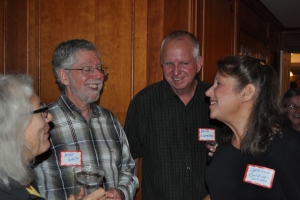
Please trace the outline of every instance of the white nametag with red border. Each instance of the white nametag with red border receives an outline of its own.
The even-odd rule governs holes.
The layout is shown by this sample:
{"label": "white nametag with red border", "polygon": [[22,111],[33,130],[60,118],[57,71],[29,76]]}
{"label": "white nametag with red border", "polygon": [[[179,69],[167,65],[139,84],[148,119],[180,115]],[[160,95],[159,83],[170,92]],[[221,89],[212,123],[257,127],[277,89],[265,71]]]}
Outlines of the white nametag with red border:
{"label": "white nametag with red border", "polygon": [[82,151],[77,151],[73,150],[75,151],[60,151],[60,166],[81,166],[82,164]]}
{"label": "white nametag with red border", "polygon": [[274,180],[275,170],[261,166],[256,165],[248,164],[245,173],[243,181],[245,182],[263,187],[270,188],[272,188],[273,180]]}
{"label": "white nametag with red border", "polygon": [[215,129],[213,128],[199,128],[198,131],[198,140],[201,141],[215,141],[216,139]]}

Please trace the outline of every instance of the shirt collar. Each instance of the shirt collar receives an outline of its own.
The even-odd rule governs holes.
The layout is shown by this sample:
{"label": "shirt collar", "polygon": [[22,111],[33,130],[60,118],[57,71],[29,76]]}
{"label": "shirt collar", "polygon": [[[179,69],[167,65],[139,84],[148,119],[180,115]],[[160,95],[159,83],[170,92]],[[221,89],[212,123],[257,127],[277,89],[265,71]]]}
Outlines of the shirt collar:
{"label": "shirt collar", "polygon": [[[169,98],[179,97],[177,96],[179,95],[175,94],[175,93],[172,89],[169,83],[164,79],[163,82],[163,92],[164,90],[166,95],[164,95],[166,99]],[[196,75],[194,79],[198,82],[198,83],[195,90],[194,96],[201,97],[203,96],[203,91],[198,89],[200,87],[201,81],[198,75]]]}
{"label": "shirt collar", "polygon": [[[75,118],[75,113],[81,115],[81,111],[68,99],[64,93],[62,93],[58,102],[58,103],[64,111],[68,113],[71,117]],[[95,103],[91,103],[90,105],[91,113],[91,118],[96,118],[100,117],[101,113],[100,110]]]}

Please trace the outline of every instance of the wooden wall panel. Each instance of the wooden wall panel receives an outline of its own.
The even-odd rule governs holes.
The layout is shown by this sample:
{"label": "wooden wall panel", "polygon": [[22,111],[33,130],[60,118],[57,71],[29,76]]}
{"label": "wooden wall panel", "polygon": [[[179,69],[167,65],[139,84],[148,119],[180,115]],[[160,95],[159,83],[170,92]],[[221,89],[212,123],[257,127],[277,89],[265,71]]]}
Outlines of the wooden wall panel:
{"label": "wooden wall panel", "polygon": [[204,3],[202,7],[202,12],[206,12],[203,21],[202,33],[204,34],[202,37],[201,45],[203,45],[203,50],[202,54],[204,62],[202,72],[202,79],[208,82],[213,83],[216,72],[216,61],[225,56],[233,54],[234,30],[234,5],[226,0],[203,0]]}
{"label": "wooden wall panel", "polygon": [[264,43],[268,43],[267,30],[268,23],[266,19],[258,13],[251,7],[247,1],[240,0],[239,7],[240,12],[239,13],[240,29]]}
{"label": "wooden wall panel", "polygon": [[257,58],[266,59],[266,57],[268,53],[268,45],[255,38],[242,30],[240,30],[239,34],[239,38],[238,42],[239,46],[239,54],[242,55],[251,55]]}
{"label": "wooden wall panel", "polygon": [[132,87],[130,96],[131,98],[141,90],[147,85],[147,73],[146,75],[147,69],[147,27],[148,29],[147,20],[147,12],[144,11],[148,8],[148,0],[139,0],[134,2],[134,11],[132,33],[132,51],[133,51],[132,55],[133,59],[132,58],[133,63],[131,67],[131,79],[130,77]]}
{"label": "wooden wall panel", "polygon": [[281,65],[279,77],[280,84],[281,86],[280,91],[280,95],[282,96],[284,95],[286,91],[290,89],[290,77],[291,59],[291,54],[282,50],[280,52],[280,65]]}
{"label": "wooden wall panel", "polygon": [[63,41],[76,38],[81,38],[89,40],[95,44],[100,52],[101,56],[102,62],[109,67],[109,75],[106,80],[100,100],[101,105],[113,111],[117,116],[123,125],[128,105],[132,97],[139,91],[146,86],[147,52],[146,48],[147,44],[147,9],[148,4],[147,0],[125,0],[121,1],[115,0],[53,0],[49,1],[31,0],[2,0],[0,9],[4,12],[0,19],[2,31],[0,35],[3,39],[0,44],[0,54],[2,63],[0,66],[0,72],[22,72],[32,74],[35,79],[35,88],[42,100],[48,103],[55,101],[59,98],[60,93],[53,74],[51,62],[53,53],[56,46]]}
{"label": "wooden wall panel", "polygon": [[5,54],[5,39],[4,41],[5,35],[5,24],[6,6],[6,1],[8,0],[1,0],[0,3],[0,34],[0,38],[4,38],[2,39],[0,39],[0,73],[4,73]]}
{"label": "wooden wall panel", "polygon": [[170,0],[165,0],[164,13],[164,22],[163,31],[164,33],[163,38],[171,32],[177,30],[188,30],[188,20],[189,4],[189,0],[176,0],[178,1]]}
{"label": "wooden wall panel", "polygon": [[[128,105],[131,99],[131,83],[132,53],[132,41],[131,36],[132,32],[132,17],[133,9],[131,1],[123,2],[116,0],[112,1],[98,1],[96,6],[98,11],[96,15],[96,22],[97,26],[96,35],[96,43],[98,46],[102,55],[102,62],[109,67],[109,74],[105,83],[100,104],[112,110],[118,117],[122,124],[124,123]],[[111,11],[114,10],[116,5],[118,5],[118,17],[110,14]]]}
{"label": "wooden wall panel", "polygon": [[[60,92],[56,83],[52,69],[51,61],[55,47],[61,42],[70,38],[64,33],[68,32],[68,25],[63,26],[64,10],[64,1],[56,0],[51,1],[40,1],[39,10],[39,15],[37,20],[39,21],[39,57],[40,85],[40,96],[41,100],[50,103],[57,100],[60,96]],[[69,24],[70,27],[74,25]]]}
{"label": "wooden wall panel", "polygon": [[277,64],[279,59],[279,55],[278,53],[280,49],[280,29],[275,26],[271,24],[269,24],[269,41],[268,58],[268,62],[270,66],[274,67],[277,73],[279,74],[279,67]]}
{"label": "wooden wall panel", "polygon": [[[49,103],[58,99],[60,94],[53,75],[51,63],[53,52],[56,46],[63,41],[76,38],[80,38],[89,40],[97,46],[100,53],[102,62],[109,67],[109,74],[106,80],[100,100],[101,105],[113,111],[117,116],[122,124],[124,123],[128,104],[131,99],[132,88],[131,81],[132,57],[132,28],[133,1],[129,0],[120,4],[117,0],[104,1],[106,0],[99,1],[91,0],[87,1],[75,0],[67,0],[63,1],[59,0],[41,1],[38,5],[32,4],[39,7],[39,14],[34,15],[39,19],[31,20],[39,23],[39,33],[35,37],[39,43],[39,50],[40,58],[39,62],[41,99]],[[116,9],[119,11],[112,16],[111,11]],[[32,30],[32,34],[37,33]]]}
{"label": "wooden wall panel", "polygon": [[[279,57],[280,32],[283,27],[280,23],[265,7],[259,0],[239,0],[239,7],[240,13],[238,17],[240,29],[239,30],[240,36],[238,39],[238,46],[239,50],[242,44],[245,47],[251,48],[251,53],[254,57],[267,60],[270,66],[274,67],[279,74],[280,68],[278,55]],[[246,52],[242,52],[243,54]]]}
{"label": "wooden wall panel", "polygon": [[288,52],[293,53],[300,53],[300,30],[299,28],[297,29],[292,29],[284,30],[281,34],[281,49]]}
{"label": "wooden wall panel", "polygon": [[[54,76],[51,63],[53,53],[55,48],[60,42],[71,39],[78,38],[86,39],[94,42],[95,35],[94,26],[95,20],[91,16],[95,15],[94,7],[94,1],[87,1],[83,2],[78,0],[74,1],[66,0],[65,1],[57,0],[45,1],[40,2],[40,62],[41,98],[42,99],[48,102],[56,101],[60,95]],[[70,4],[74,2],[74,5]]]}
{"label": "wooden wall panel", "polygon": [[[191,1],[193,1],[195,6],[198,4],[194,2],[199,2],[199,0],[164,0],[165,1],[157,0],[148,1],[148,37],[147,50],[148,58],[147,80],[147,84],[149,84],[162,80],[163,76],[162,71],[160,64],[160,45],[164,37],[173,31],[182,30],[191,31],[189,25],[189,15],[191,7],[190,8]],[[196,16],[193,17],[196,18]]]}
{"label": "wooden wall panel", "polygon": [[[38,95],[40,95],[41,91],[40,76],[40,54],[39,50],[40,44],[40,22],[39,18],[40,12],[40,1],[33,0],[29,0],[31,1],[28,1],[27,14],[28,19],[27,22],[27,30],[28,36],[27,34],[28,52],[27,54],[28,58],[28,64],[27,62],[28,73],[32,75],[35,78],[34,87]],[[48,88],[43,88],[44,90]]]}
{"label": "wooden wall panel", "polygon": [[146,71],[147,77],[146,76],[147,81],[147,85],[162,80],[163,76],[162,75],[162,70],[160,64],[160,57],[159,53],[160,49],[160,44],[164,36],[163,29],[164,23],[163,19],[164,13],[164,1],[158,0],[150,0],[152,1],[148,1],[147,20],[147,31],[148,35],[147,40],[147,73]]}
{"label": "wooden wall panel", "polygon": [[5,68],[5,72],[13,71],[17,71],[27,73],[27,36],[26,38],[27,32],[26,22],[27,18],[27,14],[26,10],[27,6],[27,1],[22,1],[18,2],[18,0],[9,0],[5,2],[6,6],[5,17],[5,48],[5,65],[9,66],[9,68]]}

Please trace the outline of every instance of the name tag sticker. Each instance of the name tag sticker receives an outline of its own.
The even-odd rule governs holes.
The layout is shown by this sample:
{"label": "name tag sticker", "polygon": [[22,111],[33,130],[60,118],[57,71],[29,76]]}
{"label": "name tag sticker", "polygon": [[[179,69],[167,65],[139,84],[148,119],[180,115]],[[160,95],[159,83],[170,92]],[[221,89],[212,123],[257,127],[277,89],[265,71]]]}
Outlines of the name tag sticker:
{"label": "name tag sticker", "polygon": [[80,151],[61,151],[60,154],[60,166],[78,166],[82,165],[82,152]]}
{"label": "name tag sticker", "polygon": [[267,188],[272,188],[273,180],[274,180],[275,170],[268,168],[260,166],[249,164],[248,163],[245,173],[243,181],[248,183],[260,186]]}
{"label": "name tag sticker", "polygon": [[198,140],[201,141],[215,141],[216,139],[215,129],[213,128],[199,128],[198,131]]}

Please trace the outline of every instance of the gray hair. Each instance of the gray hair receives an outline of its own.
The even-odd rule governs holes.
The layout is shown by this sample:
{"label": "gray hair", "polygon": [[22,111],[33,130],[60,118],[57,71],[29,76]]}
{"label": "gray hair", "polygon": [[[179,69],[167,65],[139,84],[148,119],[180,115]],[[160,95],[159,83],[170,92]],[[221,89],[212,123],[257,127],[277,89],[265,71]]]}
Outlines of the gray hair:
{"label": "gray hair", "polygon": [[296,96],[300,96],[300,88],[293,88],[289,90],[283,95],[282,102],[283,107],[289,106],[288,105],[289,101],[292,97]]}
{"label": "gray hair", "polygon": [[26,185],[30,183],[34,175],[34,174],[30,167],[31,161],[25,160],[25,151],[30,150],[24,138],[24,132],[32,119],[32,115],[25,114],[32,112],[33,108],[31,101],[31,97],[34,95],[33,80],[31,76],[23,74],[13,75],[2,75],[1,73],[0,78],[0,143],[0,161],[1,159],[0,168],[0,188],[10,188],[14,181],[22,185]]}
{"label": "gray hair", "polygon": [[100,59],[100,54],[97,49],[95,45],[89,41],[82,39],[72,39],[74,40],[69,40],[61,43],[56,47],[52,60],[52,64],[55,77],[59,87],[63,92],[65,88],[65,87],[60,80],[58,73],[59,69],[70,69],[76,62],[76,58],[75,58],[77,50],[91,51],[95,51],[99,57]]}
{"label": "gray hair", "polygon": [[197,39],[193,34],[186,31],[179,31],[181,30],[172,32],[164,38],[161,44],[160,51],[160,55],[161,65],[163,62],[163,50],[164,46],[167,41],[183,39],[184,38],[189,38],[190,40],[193,44],[194,49],[193,54],[194,57],[196,62],[200,61],[199,60],[200,54],[199,43]]}

